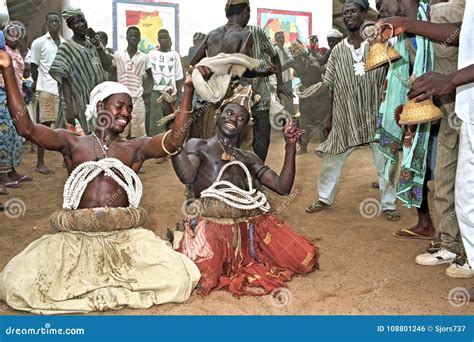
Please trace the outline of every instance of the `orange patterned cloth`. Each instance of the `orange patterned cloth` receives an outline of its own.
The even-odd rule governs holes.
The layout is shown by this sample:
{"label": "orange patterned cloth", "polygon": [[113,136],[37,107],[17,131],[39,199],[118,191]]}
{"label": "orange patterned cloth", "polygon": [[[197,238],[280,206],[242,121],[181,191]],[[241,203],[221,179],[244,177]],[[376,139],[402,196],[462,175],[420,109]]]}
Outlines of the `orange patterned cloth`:
{"label": "orange patterned cloth", "polygon": [[189,219],[184,222],[185,230],[184,235],[178,246],[177,250],[192,259],[201,271],[201,278],[197,287],[200,294],[207,295],[213,290],[225,288],[236,296],[249,295],[265,295],[270,293],[275,289],[286,286],[285,282],[289,281],[294,275],[300,275],[308,273],[318,268],[317,247],[301,235],[295,232],[286,224],[279,220],[271,212],[254,217],[245,219],[223,220],[201,217]]}

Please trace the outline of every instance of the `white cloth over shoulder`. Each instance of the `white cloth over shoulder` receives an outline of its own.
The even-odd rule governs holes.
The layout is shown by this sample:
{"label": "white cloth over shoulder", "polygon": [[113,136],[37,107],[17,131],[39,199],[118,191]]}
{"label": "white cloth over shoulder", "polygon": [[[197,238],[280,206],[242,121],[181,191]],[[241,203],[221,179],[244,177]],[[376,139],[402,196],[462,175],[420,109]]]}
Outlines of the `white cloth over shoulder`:
{"label": "white cloth over shoulder", "polygon": [[216,56],[202,59],[195,67],[204,66],[209,68],[213,73],[210,79],[206,82],[197,68],[193,69],[192,77],[193,83],[196,91],[203,100],[213,103],[216,103],[222,99],[225,95],[229,86],[231,79],[236,76],[240,78],[247,69],[254,70],[260,65],[261,61],[239,53],[229,54],[221,53]]}

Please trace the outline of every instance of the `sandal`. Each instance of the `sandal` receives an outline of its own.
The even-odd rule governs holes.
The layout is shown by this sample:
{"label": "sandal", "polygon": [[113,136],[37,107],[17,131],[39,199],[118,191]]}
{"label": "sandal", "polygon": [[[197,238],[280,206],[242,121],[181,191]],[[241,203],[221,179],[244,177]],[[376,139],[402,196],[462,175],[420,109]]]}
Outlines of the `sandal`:
{"label": "sandal", "polygon": [[308,213],[314,213],[325,209],[330,207],[332,206],[321,201],[319,201],[313,203],[304,210]]}
{"label": "sandal", "polygon": [[393,236],[398,238],[409,239],[434,240],[438,237],[437,235],[433,236],[427,236],[419,234],[407,228],[408,229],[404,229],[398,230],[392,233]]}
{"label": "sandal", "polygon": [[383,216],[384,216],[386,220],[391,221],[399,221],[401,218],[400,214],[395,210],[387,210],[383,211]]}
{"label": "sandal", "polygon": [[2,188],[0,188],[0,195],[7,195],[10,193],[6,190],[8,189]]}

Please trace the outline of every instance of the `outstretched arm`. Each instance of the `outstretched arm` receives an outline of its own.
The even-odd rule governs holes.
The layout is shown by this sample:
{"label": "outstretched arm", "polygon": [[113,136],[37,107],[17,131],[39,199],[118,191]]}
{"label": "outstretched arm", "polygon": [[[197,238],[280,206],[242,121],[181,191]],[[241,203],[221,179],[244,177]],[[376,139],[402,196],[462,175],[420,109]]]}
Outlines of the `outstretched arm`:
{"label": "outstretched arm", "polygon": [[[184,83],[184,92],[176,113],[173,125],[171,131],[164,134],[157,135],[145,142],[140,150],[140,155],[143,156],[142,160],[154,158],[161,158],[171,154],[177,153],[183,145],[189,129],[191,125],[192,107],[192,103],[194,88],[191,77],[188,77]],[[211,73],[209,69],[204,67],[198,67],[199,71],[203,74],[203,78],[206,80],[210,78]]]}
{"label": "outstretched arm", "polygon": [[411,99],[415,98],[417,102],[427,99],[434,95],[441,95],[449,93],[456,89],[457,87],[474,82],[474,63],[464,68],[456,71],[450,74],[442,74],[434,72],[429,72],[417,78],[413,84],[412,88],[408,94],[409,98]]}
{"label": "outstretched arm", "polygon": [[67,131],[63,130],[54,130],[46,126],[38,124],[34,124],[31,120],[27,109],[17,84],[11,58],[8,53],[4,51],[0,51],[0,65],[6,86],[7,100],[9,111],[18,134],[47,150],[59,151],[65,153],[69,145],[66,137]]}
{"label": "outstretched arm", "polygon": [[450,46],[459,46],[459,37],[462,23],[444,23],[440,24],[423,21],[419,21],[408,17],[390,17],[392,18],[383,19],[377,22],[377,26],[387,25],[382,28],[382,36],[384,40],[392,39],[392,30],[389,25],[393,26],[393,36],[397,36],[403,33],[409,33],[423,36],[437,42],[443,43]]}

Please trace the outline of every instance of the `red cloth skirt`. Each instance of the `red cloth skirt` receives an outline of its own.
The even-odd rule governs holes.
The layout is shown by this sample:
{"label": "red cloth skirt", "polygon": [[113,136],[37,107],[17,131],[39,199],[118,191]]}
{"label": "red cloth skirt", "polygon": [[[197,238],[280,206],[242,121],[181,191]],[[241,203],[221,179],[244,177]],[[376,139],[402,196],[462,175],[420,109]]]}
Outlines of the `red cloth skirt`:
{"label": "red cloth skirt", "polygon": [[308,273],[318,268],[317,247],[301,235],[296,233],[288,225],[278,220],[272,213],[266,213],[253,218],[237,220],[233,223],[224,223],[208,218],[200,217],[184,222],[185,230],[183,238],[180,242],[177,250],[192,259],[198,267],[201,273],[201,277],[197,289],[200,294],[206,295],[215,289],[226,289],[237,296],[248,295],[265,295],[271,293],[274,289],[285,287],[285,282],[289,281],[293,275],[299,275]]}

